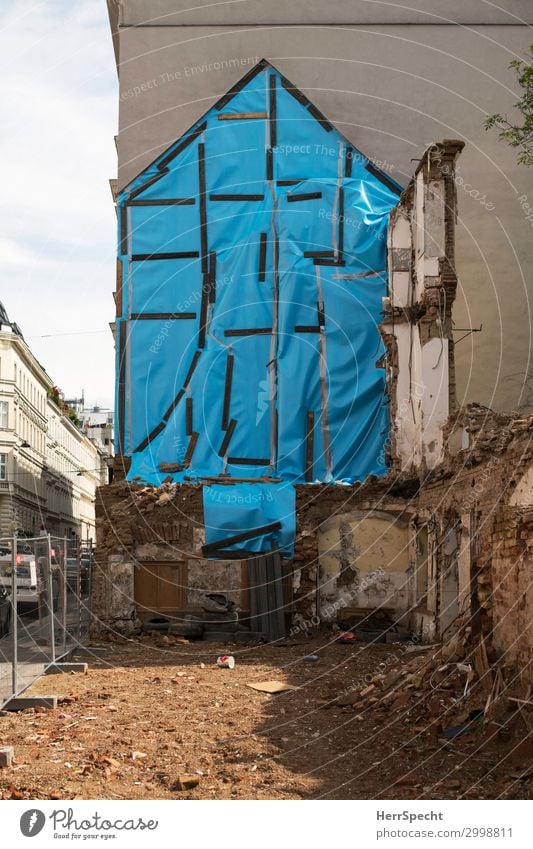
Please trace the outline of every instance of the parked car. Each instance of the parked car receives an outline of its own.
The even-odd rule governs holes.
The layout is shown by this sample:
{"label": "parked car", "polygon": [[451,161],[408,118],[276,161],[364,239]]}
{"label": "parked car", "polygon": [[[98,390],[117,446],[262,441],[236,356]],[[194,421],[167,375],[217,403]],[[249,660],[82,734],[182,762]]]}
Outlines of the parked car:
{"label": "parked car", "polygon": [[[39,594],[37,565],[33,554],[23,553],[18,553],[16,558],[17,594],[17,607],[28,610],[37,608]],[[12,585],[12,564],[11,553],[0,553],[0,587],[10,593]]]}
{"label": "parked car", "polygon": [[11,609],[11,598],[9,593],[5,587],[0,586],[0,638],[8,635],[10,630],[12,610]]}

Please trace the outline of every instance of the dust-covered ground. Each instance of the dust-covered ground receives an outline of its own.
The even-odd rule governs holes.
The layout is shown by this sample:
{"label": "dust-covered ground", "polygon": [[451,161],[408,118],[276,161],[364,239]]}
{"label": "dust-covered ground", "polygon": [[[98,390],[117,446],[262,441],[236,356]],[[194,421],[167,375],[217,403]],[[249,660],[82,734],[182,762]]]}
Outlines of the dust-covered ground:
{"label": "dust-covered ground", "polygon": [[[383,676],[394,676],[397,668],[423,662],[425,653],[409,654],[399,645],[343,645],[323,637],[280,646],[219,646],[213,643],[165,643],[164,639],[120,640],[107,643],[105,656],[91,659],[88,674],[65,674],[42,677],[27,694],[55,694],[60,698],[57,710],[35,709],[0,715],[0,744],[15,746],[15,765],[0,771],[0,796],[5,799],[168,799],[379,799],[532,798],[531,739],[526,718],[509,702],[510,713],[491,723],[478,723],[454,741],[441,737],[447,721],[428,719],[458,698],[444,679],[436,686],[429,709],[427,695],[412,688],[382,699]],[[252,690],[246,684],[275,679],[299,688],[273,695]],[[375,688],[363,706],[335,704],[338,697],[369,686]],[[236,659],[235,669],[218,669],[215,660],[221,653],[232,653]],[[305,659],[315,653],[319,660]]]}

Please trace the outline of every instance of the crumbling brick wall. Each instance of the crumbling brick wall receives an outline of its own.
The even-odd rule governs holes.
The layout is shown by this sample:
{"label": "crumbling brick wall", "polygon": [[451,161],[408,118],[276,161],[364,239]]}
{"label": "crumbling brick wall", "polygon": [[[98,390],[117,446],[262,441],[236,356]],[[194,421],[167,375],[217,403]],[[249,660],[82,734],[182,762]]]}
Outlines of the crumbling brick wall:
{"label": "crumbling brick wall", "polygon": [[[456,519],[472,542],[463,573],[462,593],[467,603],[460,606],[472,619],[473,627],[485,635],[490,657],[504,657],[505,663],[520,670],[525,680],[533,680],[530,661],[533,644],[531,617],[533,594],[531,579],[533,555],[533,497],[528,475],[533,471],[533,417],[522,419],[471,405],[450,419],[444,435],[446,447],[445,461],[423,480],[392,475],[384,479],[370,479],[363,485],[347,486],[322,485],[297,487],[297,528],[294,561],[290,564],[292,589],[289,611],[308,619],[316,614],[319,572],[318,531],[332,516],[355,510],[369,511],[380,508],[384,499],[393,500],[416,514],[431,519],[439,534]],[[144,557],[172,561],[198,552],[203,540],[202,485],[170,486],[154,489],[121,481],[99,490],[97,501],[97,560],[93,582],[93,609],[96,621],[121,628],[134,617],[134,571],[137,554],[142,551]],[[438,619],[438,603],[432,613]]]}
{"label": "crumbling brick wall", "polygon": [[[532,611],[533,607],[532,565],[533,561],[533,508],[530,488],[522,483],[533,467],[533,417],[519,419],[510,414],[495,413],[477,405],[471,405],[450,421],[447,431],[448,450],[444,462],[421,487],[418,503],[420,513],[442,521],[445,516],[455,515],[464,523],[469,523],[472,541],[470,564],[470,603],[468,612],[472,618],[473,627],[484,634],[493,659],[501,656],[507,665],[519,669],[526,681],[533,681],[531,662],[533,643]],[[466,440],[462,434],[466,434],[469,444],[458,452],[457,445]]]}
{"label": "crumbling brick wall", "polygon": [[423,474],[425,470],[437,467],[443,458],[442,426],[456,405],[452,311],[457,285],[455,266],[455,225],[457,202],[454,176],[456,160],[465,143],[459,140],[445,140],[429,147],[420,161],[413,178],[402,194],[399,204],[390,213],[388,243],[389,297],[384,300],[384,319],[380,327],[387,350],[387,367],[392,429],[390,454],[395,468]]}
{"label": "crumbling brick wall", "polygon": [[[142,559],[186,561],[191,554],[197,559],[204,539],[202,485],[166,485],[162,488],[153,488],[120,480],[98,490],[96,503],[97,549],[92,596],[95,631],[109,625],[120,630],[130,628],[135,616],[134,581],[135,563]],[[310,617],[316,613],[316,595],[318,576],[318,532],[322,524],[335,515],[356,509],[367,510],[379,508],[383,497],[410,493],[402,479],[370,479],[363,485],[346,486],[324,485],[296,487],[296,512],[297,522],[294,557],[292,562],[287,564],[290,588],[287,613]]]}
{"label": "crumbling brick wall", "polygon": [[152,488],[120,480],[98,490],[96,500],[97,549],[92,582],[93,632],[109,627],[125,631],[130,630],[135,619],[134,577],[138,554],[142,551],[143,559],[166,560],[185,560],[194,547],[195,533],[203,527],[203,512],[201,488],[193,485],[174,487]]}
{"label": "crumbling brick wall", "polygon": [[533,654],[533,623],[532,619],[533,603],[533,509],[515,508],[505,507],[500,510],[493,527],[492,542],[493,546],[492,567],[492,608],[493,642],[497,651],[505,653],[510,664],[523,672],[526,681],[533,684],[533,672],[531,665]]}

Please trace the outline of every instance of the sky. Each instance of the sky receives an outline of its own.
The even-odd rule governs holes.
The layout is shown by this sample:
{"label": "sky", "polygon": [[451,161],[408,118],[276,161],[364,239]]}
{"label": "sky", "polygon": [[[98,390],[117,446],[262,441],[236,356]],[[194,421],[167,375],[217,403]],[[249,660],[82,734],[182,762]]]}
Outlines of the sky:
{"label": "sky", "polygon": [[0,140],[0,160],[2,164],[0,248],[1,271],[0,296],[11,321],[17,321],[31,350],[67,398],[79,397],[83,389],[88,404],[112,405],[114,377],[113,341],[108,323],[114,319],[113,291],[115,287],[116,218],[108,179],[116,176],[116,152],[113,138],[117,130],[118,86],[105,0],[43,0],[37,3],[3,0],[0,5],[0,64],[3,131]]}

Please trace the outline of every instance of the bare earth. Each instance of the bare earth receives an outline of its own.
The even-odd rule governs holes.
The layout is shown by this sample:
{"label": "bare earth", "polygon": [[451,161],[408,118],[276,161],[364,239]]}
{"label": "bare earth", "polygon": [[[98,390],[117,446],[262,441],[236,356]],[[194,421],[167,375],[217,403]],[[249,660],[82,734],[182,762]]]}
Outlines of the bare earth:
{"label": "bare earth", "polygon": [[[0,716],[0,745],[15,746],[15,765],[0,771],[0,797],[4,799],[137,799],[366,799],[532,798],[533,783],[527,760],[532,739],[520,717],[491,726],[479,727],[451,742],[439,735],[443,726],[420,719],[417,702],[403,699],[381,704],[378,689],[374,703],[362,709],[332,705],[332,700],[354,687],[359,688],[386,665],[389,670],[412,659],[396,646],[328,643],[325,637],[282,646],[219,646],[213,643],[165,644],[159,639],[108,642],[106,656],[91,660],[88,675],[66,674],[43,677],[28,693],[59,695],[58,710],[35,709]],[[274,679],[287,682],[300,688],[270,696],[247,687],[247,683]],[[217,654],[234,653],[236,668],[220,670],[215,663]],[[191,789],[180,789],[180,776],[197,785]],[[313,652],[319,655],[317,663],[304,658]]]}

